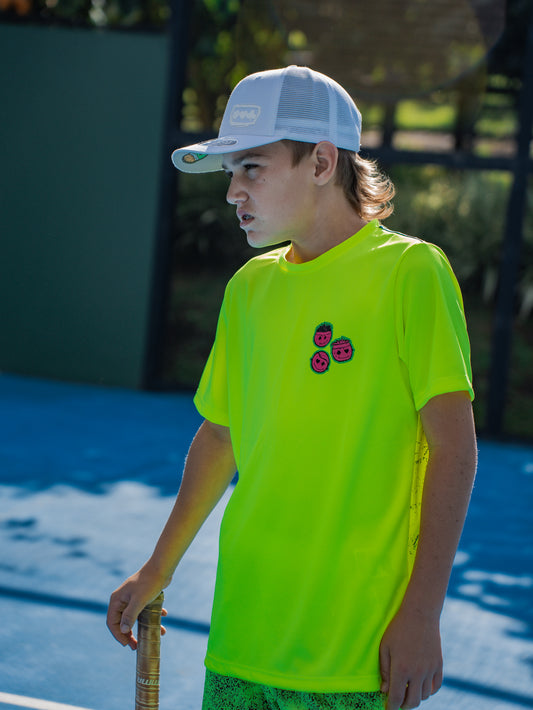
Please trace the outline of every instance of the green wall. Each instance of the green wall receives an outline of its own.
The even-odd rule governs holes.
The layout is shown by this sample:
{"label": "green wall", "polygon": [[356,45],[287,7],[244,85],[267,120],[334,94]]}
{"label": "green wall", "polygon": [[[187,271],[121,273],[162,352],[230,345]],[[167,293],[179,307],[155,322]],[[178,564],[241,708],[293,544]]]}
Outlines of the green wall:
{"label": "green wall", "polygon": [[149,323],[160,172],[163,150],[168,43],[166,36],[56,28],[0,25],[0,371],[129,387],[141,387]]}

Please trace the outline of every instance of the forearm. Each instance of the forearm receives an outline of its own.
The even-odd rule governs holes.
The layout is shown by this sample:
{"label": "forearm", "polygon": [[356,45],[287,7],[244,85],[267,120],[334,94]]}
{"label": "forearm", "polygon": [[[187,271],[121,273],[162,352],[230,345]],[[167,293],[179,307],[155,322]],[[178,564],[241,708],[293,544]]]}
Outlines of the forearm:
{"label": "forearm", "polygon": [[171,577],[176,567],[203,524],[226,490],[236,471],[236,467],[229,435],[224,435],[224,428],[204,422],[198,431],[191,445],[186,461],[181,484],[174,506],[152,554],[145,567],[156,573],[165,581]]}
{"label": "forearm", "polygon": [[179,492],[173,509],[150,558],[142,568],[126,580],[111,596],[108,610],[107,623],[112,633],[121,644],[136,648],[137,642],[132,632],[135,621],[142,608],[158,594],[170,581],[177,565],[202,525],[227,488],[235,473],[236,467],[228,429],[206,422],[202,424],[191,445],[187,459]]}
{"label": "forearm", "polygon": [[419,542],[412,575],[404,599],[404,605],[410,605],[415,609],[440,616],[455,555],[459,542],[466,515],[476,469],[476,452],[475,439],[467,425],[464,430],[464,439],[454,448],[436,444],[430,445],[430,455],[425,482],[422,503]]}
{"label": "forearm", "polygon": [[476,469],[476,443],[471,404],[467,394],[459,392],[439,396],[430,401],[422,411],[421,416],[429,447],[429,459],[423,491],[419,541],[412,574],[399,609],[387,628],[380,645],[380,662],[383,692],[388,693],[387,710],[396,710],[400,707],[414,707],[439,689],[442,682],[442,656],[439,627],[439,622],[450,574],[466,514]]}

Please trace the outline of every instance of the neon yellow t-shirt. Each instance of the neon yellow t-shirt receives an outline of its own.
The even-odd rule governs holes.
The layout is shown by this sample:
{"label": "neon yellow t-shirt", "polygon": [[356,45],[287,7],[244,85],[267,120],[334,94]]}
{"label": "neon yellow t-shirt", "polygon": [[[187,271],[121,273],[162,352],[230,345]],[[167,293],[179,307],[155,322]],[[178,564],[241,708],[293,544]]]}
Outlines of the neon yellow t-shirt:
{"label": "neon yellow t-shirt", "polygon": [[410,574],[418,536],[420,500],[427,450],[418,412],[435,394],[466,390],[473,396],[468,341],[460,291],[446,258],[436,246],[391,232],[374,221],[344,242],[310,262],[296,265],[285,260],[286,246],[250,260],[227,285],[214,344],[194,401],[202,417],[229,427],[240,477],[222,521],[216,587],[206,665],[212,671],[282,688],[320,692],[376,691],[380,685],[378,649],[383,633],[399,605]]}

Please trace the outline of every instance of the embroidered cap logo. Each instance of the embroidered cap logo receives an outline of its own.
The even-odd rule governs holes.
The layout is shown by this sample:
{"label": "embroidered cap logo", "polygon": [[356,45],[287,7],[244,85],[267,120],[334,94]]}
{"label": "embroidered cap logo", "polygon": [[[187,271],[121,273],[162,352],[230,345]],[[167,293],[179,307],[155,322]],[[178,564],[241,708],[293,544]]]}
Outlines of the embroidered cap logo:
{"label": "embroidered cap logo", "polygon": [[233,109],[230,116],[230,124],[236,126],[242,126],[244,127],[254,125],[259,117],[261,110],[260,106],[254,105],[236,105]]}

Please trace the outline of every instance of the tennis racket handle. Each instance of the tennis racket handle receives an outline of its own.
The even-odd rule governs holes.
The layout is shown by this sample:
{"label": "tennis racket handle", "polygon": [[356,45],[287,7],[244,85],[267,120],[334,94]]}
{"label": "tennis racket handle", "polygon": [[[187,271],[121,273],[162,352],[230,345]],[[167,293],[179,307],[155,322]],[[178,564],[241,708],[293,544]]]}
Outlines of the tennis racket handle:
{"label": "tennis racket handle", "polygon": [[138,617],[138,627],[137,631],[138,641],[136,664],[136,681],[135,710],[157,710],[159,706],[160,647],[161,637],[161,614],[164,597],[163,591],[157,598],[145,607]]}

